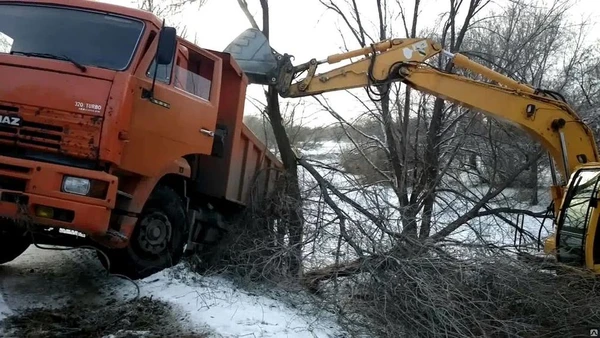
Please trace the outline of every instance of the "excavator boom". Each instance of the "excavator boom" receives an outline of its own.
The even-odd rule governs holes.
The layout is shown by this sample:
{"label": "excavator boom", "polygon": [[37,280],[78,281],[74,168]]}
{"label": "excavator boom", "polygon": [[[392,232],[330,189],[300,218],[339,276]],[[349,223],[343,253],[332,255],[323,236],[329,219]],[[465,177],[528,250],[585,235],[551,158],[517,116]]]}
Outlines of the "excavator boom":
{"label": "excavator boom", "polygon": [[[293,66],[289,54],[282,55],[271,49],[260,31],[252,28],[247,30],[229,45],[225,51],[231,53],[253,83],[276,86],[282,97],[301,97],[348,89],[388,84],[395,81],[400,81],[415,89],[484,113],[518,126],[546,147],[558,166],[564,180],[581,164],[598,161],[598,153],[592,132],[566,103],[555,95],[551,96],[479,64],[460,54],[454,54],[444,51],[438,43],[429,39],[392,39],[380,42],[368,47],[330,56],[320,61],[313,59],[301,65]],[[456,67],[462,68],[496,83],[483,82],[436,69],[424,62],[439,55],[448,57]],[[334,64],[354,57],[362,57],[361,59],[320,74],[316,73],[318,66],[324,64]],[[293,82],[303,71],[308,73],[303,79]],[[255,59],[260,54],[260,60]]]}
{"label": "excavator boom", "polygon": [[409,86],[418,90],[475,110],[512,124],[525,131],[544,146],[549,152],[557,164],[565,181],[576,168],[585,163],[598,161],[598,154],[595,141],[591,129],[583,123],[565,102],[537,94],[531,93],[491,84],[444,72],[425,66],[410,65],[405,69],[400,69],[408,74],[401,81]]}
{"label": "excavator boom", "polygon": [[[462,54],[453,54],[442,49],[440,44],[430,39],[389,39],[361,49],[333,55],[321,60],[313,59],[303,64],[293,65],[289,54],[280,54],[269,46],[268,42],[259,30],[247,29],[224,50],[231,54],[247,75],[252,83],[275,86],[282,97],[301,97],[347,89],[376,86],[383,90],[393,82],[401,82],[414,89],[477,111],[517,126],[543,145],[555,161],[563,179],[561,183],[555,182],[551,190],[554,201],[556,225],[555,232],[546,242],[546,251],[569,259],[600,273],[600,264],[594,264],[594,236],[599,213],[596,209],[596,190],[584,198],[588,200],[588,212],[578,218],[580,222],[576,224],[568,217],[571,210],[570,202],[582,190],[577,187],[585,174],[587,186],[600,186],[600,166],[598,152],[592,131],[578,116],[558,93],[535,88],[519,82],[471,60]],[[470,71],[475,79],[437,69],[426,62],[435,57],[446,57],[455,67]],[[356,57],[360,59],[322,73],[316,73],[319,65],[339,63]]]}

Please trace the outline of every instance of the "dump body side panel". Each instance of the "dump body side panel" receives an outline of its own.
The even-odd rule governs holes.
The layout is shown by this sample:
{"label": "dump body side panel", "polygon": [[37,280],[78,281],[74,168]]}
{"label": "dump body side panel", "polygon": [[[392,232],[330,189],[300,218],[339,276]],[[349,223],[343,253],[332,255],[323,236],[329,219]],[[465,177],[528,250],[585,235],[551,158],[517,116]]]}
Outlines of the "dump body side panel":
{"label": "dump body side panel", "polygon": [[230,167],[227,199],[245,204],[248,203],[252,193],[253,197],[258,198],[263,197],[265,193],[269,193],[274,189],[275,181],[279,176],[282,165],[278,160],[252,132],[247,126],[242,125],[242,130],[240,136],[234,146],[233,152],[234,156]]}
{"label": "dump body side panel", "polygon": [[[227,131],[224,141],[223,157],[207,156],[200,156],[198,170],[195,181],[200,191],[208,195],[245,205],[248,200],[248,193],[258,169],[266,166],[282,168],[282,165],[273,154],[267,151],[265,145],[243,124],[243,117],[246,89],[248,80],[234,61],[228,54],[214,51],[210,51],[223,59],[223,71],[217,124],[226,127]],[[276,171],[270,170],[260,174],[259,180],[265,181],[259,186],[273,188]],[[259,190],[264,192],[263,187]]]}

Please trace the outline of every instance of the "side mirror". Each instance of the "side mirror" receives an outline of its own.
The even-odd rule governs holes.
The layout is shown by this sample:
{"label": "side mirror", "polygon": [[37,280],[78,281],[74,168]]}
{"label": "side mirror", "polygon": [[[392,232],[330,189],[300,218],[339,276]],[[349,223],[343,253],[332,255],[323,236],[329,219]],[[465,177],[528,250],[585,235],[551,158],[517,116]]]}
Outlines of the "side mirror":
{"label": "side mirror", "polygon": [[173,27],[164,27],[160,30],[158,44],[156,55],[156,60],[157,64],[162,65],[167,65],[171,63],[173,59],[176,47],[177,41],[176,29]]}
{"label": "side mirror", "polygon": [[165,103],[154,98],[154,92],[156,79],[157,75],[158,65],[169,65],[173,60],[177,44],[177,40],[176,29],[172,27],[165,27],[163,22],[163,27],[160,32],[159,35],[157,50],[155,55],[154,74],[150,90],[143,89],[142,93],[142,97],[151,101],[151,102],[168,108],[168,104]]}

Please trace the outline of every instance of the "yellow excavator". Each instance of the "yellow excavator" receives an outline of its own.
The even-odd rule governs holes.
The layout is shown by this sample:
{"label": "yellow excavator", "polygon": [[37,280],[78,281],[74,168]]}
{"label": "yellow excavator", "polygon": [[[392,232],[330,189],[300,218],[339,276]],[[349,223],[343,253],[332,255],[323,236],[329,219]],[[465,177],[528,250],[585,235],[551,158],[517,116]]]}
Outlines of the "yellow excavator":
{"label": "yellow excavator", "polygon": [[[550,191],[553,201],[552,217],[554,221],[554,231],[544,242],[544,252],[555,257],[558,263],[581,268],[600,275],[600,241],[595,237],[600,214],[598,194],[600,179],[600,167],[598,151],[592,131],[571,108],[560,94],[552,91],[533,88],[525,83],[521,83],[480,64],[459,53],[454,54],[444,50],[439,43],[426,38],[408,39],[390,39],[373,44],[368,47],[330,56],[321,60],[313,59],[303,64],[293,65],[291,55],[278,53],[259,30],[252,28],[243,32],[226,47],[225,52],[230,53],[247,76],[250,83],[275,86],[281,97],[300,97],[347,89],[375,86],[399,81],[410,87],[518,126],[546,148],[561,174],[560,181],[551,164],[553,184]],[[448,58],[455,66],[469,71],[480,78],[486,78],[488,83],[441,70],[425,62],[435,56]],[[336,63],[349,59],[349,64],[321,73],[316,72],[319,65]]]}

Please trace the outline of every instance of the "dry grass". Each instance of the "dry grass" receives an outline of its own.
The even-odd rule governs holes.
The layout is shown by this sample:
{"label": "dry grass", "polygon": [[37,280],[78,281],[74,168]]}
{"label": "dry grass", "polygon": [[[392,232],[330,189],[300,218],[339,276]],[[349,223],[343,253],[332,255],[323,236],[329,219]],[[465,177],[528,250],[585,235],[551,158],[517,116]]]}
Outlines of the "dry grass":
{"label": "dry grass", "polygon": [[5,319],[1,323],[5,331],[3,336],[12,337],[34,337],[38,338],[61,337],[93,338],[106,337],[160,337],[175,336],[185,338],[198,338],[209,337],[204,333],[193,332],[184,327],[171,307],[166,303],[148,298],[140,298],[125,303],[117,302],[109,302],[104,306],[80,305],[71,305],[56,309],[29,309],[20,314]]}
{"label": "dry grass", "polygon": [[259,197],[255,185],[252,190],[253,197],[252,201],[244,213],[230,228],[234,230],[229,233],[218,246],[212,250],[208,256],[198,256],[205,259],[200,263],[194,269],[203,273],[220,273],[230,275],[235,279],[253,283],[271,282],[278,283],[286,283],[295,281],[296,277],[290,272],[294,250],[289,241],[289,209],[293,208],[294,202],[291,198],[285,195],[287,179],[284,175],[278,182],[278,186],[269,198]]}
{"label": "dry grass", "polygon": [[572,273],[554,274],[535,265],[527,264],[501,254],[494,256],[480,256],[467,260],[435,256],[406,258],[390,255],[362,264],[360,273],[336,281],[347,286],[324,285],[324,297],[338,304],[341,321],[353,332],[367,332],[372,337],[560,337],[589,336],[589,329],[600,327],[600,313],[597,309],[600,290],[598,280],[592,276]]}

